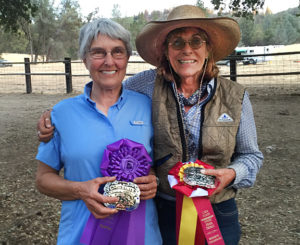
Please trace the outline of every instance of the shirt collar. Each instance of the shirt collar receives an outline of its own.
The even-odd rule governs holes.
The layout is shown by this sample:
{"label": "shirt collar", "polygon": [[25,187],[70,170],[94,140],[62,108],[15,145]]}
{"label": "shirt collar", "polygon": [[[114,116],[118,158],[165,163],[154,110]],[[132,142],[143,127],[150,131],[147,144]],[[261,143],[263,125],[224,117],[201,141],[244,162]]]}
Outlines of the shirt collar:
{"label": "shirt collar", "polygon": [[[90,104],[94,106],[96,106],[96,103],[90,98],[93,82],[92,80],[91,82],[87,83],[84,88],[84,97],[86,101]],[[123,83],[122,85],[122,91],[120,96],[117,101],[112,107],[115,106],[120,110],[124,104],[126,99],[128,95],[128,91],[127,90],[123,88]]]}
{"label": "shirt collar", "polygon": [[[210,98],[211,93],[213,90],[215,86],[215,79],[213,78],[207,83],[205,83],[205,88],[202,90],[204,91],[206,90],[208,94],[207,98]],[[175,82],[172,82],[172,86],[175,93],[177,93],[176,88]]]}

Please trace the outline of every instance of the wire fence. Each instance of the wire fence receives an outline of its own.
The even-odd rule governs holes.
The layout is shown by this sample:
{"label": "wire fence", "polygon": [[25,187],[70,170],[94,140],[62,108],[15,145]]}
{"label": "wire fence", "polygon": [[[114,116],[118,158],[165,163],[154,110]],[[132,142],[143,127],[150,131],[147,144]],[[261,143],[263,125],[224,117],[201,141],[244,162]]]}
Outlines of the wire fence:
{"label": "wire fence", "polygon": [[[91,80],[87,71],[82,61],[72,61],[68,57],[64,60],[48,62],[29,62],[29,58],[25,58],[23,62],[6,63],[4,67],[0,65],[0,93],[45,93],[49,94],[62,93],[81,93],[85,84]],[[300,93],[300,52],[289,52],[285,53],[242,55],[229,56],[224,60],[230,62],[219,62],[220,75],[238,82],[254,92],[273,93]],[[128,64],[126,77],[131,76],[141,71],[149,69],[154,67],[146,63],[138,56],[132,56]],[[252,59],[256,59],[256,62],[247,62]]]}

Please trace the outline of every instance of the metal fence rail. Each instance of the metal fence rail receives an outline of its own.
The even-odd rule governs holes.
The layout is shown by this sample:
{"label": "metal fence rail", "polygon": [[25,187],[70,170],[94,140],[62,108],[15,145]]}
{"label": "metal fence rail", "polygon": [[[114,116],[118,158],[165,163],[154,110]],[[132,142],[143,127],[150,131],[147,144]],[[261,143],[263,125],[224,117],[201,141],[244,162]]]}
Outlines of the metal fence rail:
{"label": "metal fence rail", "polygon": [[[0,67],[0,93],[22,92],[31,93],[62,93],[81,92],[85,83],[89,80],[89,75],[82,61],[72,61],[69,57],[62,60],[47,62],[30,62],[28,58],[24,58],[24,62],[16,62],[6,63],[6,67]],[[227,77],[248,87],[263,87],[267,88],[274,87],[296,89],[300,90],[300,52],[287,52],[283,53],[262,54],[246,55],[235,55],[229,56],[224,60],[229,60],[229,66],[225,65],[219,65],[220,73],[221,76]],[[127,69],[126,77],[131,76],[141,71],[154,67],[141,60],[130,60]],[[261,57],[262,61],[255,64],[244,65],[243,62],[252,57]]]}

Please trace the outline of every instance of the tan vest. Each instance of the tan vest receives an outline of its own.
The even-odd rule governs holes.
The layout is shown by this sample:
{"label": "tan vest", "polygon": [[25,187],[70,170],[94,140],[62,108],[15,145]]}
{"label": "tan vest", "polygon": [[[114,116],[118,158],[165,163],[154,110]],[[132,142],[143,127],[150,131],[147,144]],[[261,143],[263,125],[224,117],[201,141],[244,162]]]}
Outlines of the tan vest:
{"label": "tan vest", "polygon": [[[198,157],[203,161],[217,168],[223,168],[229,165],[235,148],[237,131],[239,126],[244,92],[244,88],[235,82],[220,77],[216,80],[215,89],[211,99],[205,106],[201,116],[202,117]],[[167,178],[169,170],[179,161],[184,162],[188,161],[187,141],[184,133],[181,112],[175,95],[173,91],[171,82],[164,81],[161,76],[157,75],[152,100],[152,112],[154,131],[154,161],[161,165],[157,167],[157,174],[160,179],[159,191],[168,195],[175,196],[175,191],[170,188]],[[210,199],[212,203],[218,203],[229,199],[235,197],[236,191],[232,188],[227,188],[217,195],[212,196]],[[225,112],[234,121],[219,120]]]}

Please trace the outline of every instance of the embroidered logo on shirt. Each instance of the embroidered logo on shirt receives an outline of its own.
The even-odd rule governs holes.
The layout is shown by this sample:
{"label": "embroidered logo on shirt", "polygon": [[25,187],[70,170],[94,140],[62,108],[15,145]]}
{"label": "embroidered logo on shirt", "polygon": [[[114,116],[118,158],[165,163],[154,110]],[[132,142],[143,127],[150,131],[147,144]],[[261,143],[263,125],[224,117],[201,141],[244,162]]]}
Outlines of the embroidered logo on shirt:
{"label": "embroidered logo on shirt", "polygon": [[218,120],[216,121],[221,122],[233,122],[233,120],[228,114],[224,113],[218,118]]}
{"label": "embroidered logo on shirt", "polygon": [[132,121],[132,124],[135,125],[144,125],[144,121]]}

